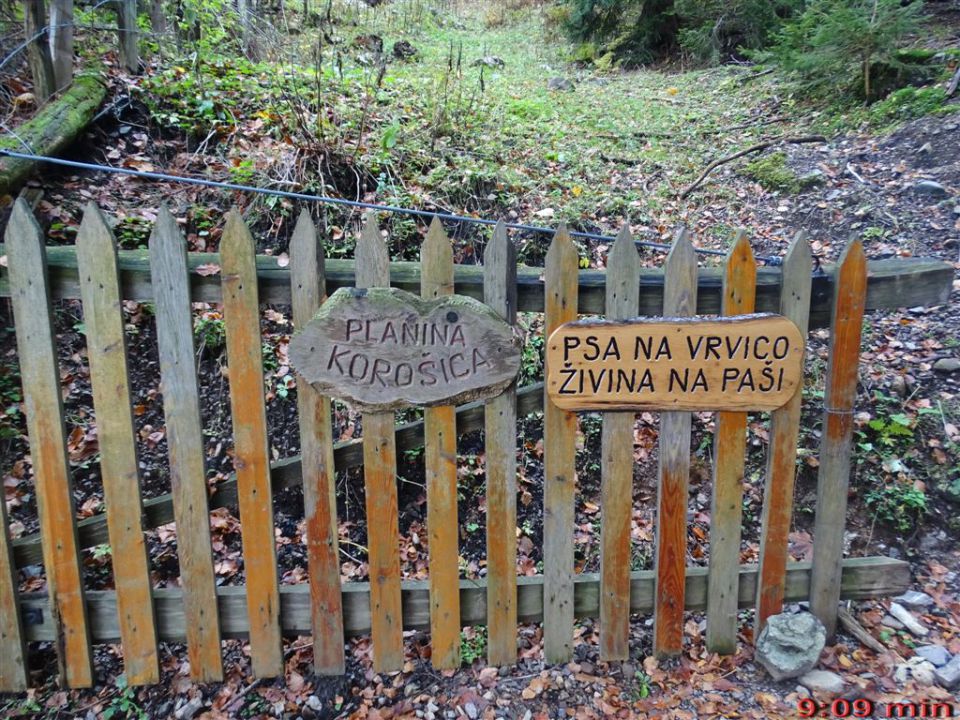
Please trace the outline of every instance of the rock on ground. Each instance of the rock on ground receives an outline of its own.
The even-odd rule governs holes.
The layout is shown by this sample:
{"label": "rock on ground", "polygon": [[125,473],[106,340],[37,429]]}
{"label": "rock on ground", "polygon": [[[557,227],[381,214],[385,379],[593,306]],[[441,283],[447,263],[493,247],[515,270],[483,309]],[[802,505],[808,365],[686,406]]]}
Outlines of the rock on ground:
{"label": "rock on ground", "polygon": [[800,684],[808,689],[812,692],[820,692],[838,695],[844,691],[845,684],[841,676],[834,672],[823,670],[812,670],[799,677]]}
{"label": "rock on ground", "polygon": [[904,625],[910,632],[916,636],[926,636],[930,631],[925,627],[914,617],[912,613],[902,606],[895,602],[890,605],[890,614]]}
{"label": "rock on ground", "polygon": [[947,690],[953,690],[960,687],[960,655],[952,657],[952,660],[943,667],[935,670],[934,674],[936,682]]}
{"label": "rock on ground", "polygon": [[911,678],[921,685],[930,685],[934,684],[936,668],[930,663],[920,656],[914,656],[905,662],[897,666],[894,674],[894,678],[898,683],[903,684],[907,682]]}
{"label": "rock on ground", "polygon": [[574,83],[568,79],[560,77],[553,77],[548,79],[547,86],[549,90],[567,91],[571,91],[575,89]]}
{"label": "rock on ground", "polygon": [[778,681],[803,675],[815,666],[825,645],[826,633],[824,626],[816,617],[809,613],[803,612],[795,614],[780,614],[771,616],[757,640],[755,655],[758,662],[766,669],[773,679]]}
{"label": "rock on ground", "polygon": [[913,190],[916,195],[923,195],[935,198],[941,198],[945,197],[949,194],[946,188],[942,185],[934,181],[924,180],[917,183],[913,186]]}
{"label": "rock on ground", "polygon": [[951,658],[950,654],[942,645],[926,645],[915,648],[916,655],[923,658],[936,667],[941,667],[947,664]]}
{"label": "rock on ground", "polygon": [[933,367],[935,371],[947,373],[955,372],[960,369],[960,359],[954,358],[941,358],[935,362]]}
{"label": "rock on ground", "polygon": [[892,599],[893,601],[909,609],[923,609],[931,606],[934,602],[932,597],[926,593],[914,590],[910,590]]}

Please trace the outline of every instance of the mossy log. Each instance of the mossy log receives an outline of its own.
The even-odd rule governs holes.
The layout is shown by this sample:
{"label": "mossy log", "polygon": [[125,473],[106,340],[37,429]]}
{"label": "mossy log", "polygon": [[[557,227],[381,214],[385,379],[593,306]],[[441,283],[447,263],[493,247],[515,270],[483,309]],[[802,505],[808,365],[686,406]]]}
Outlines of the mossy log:
{"label": "mossy log", "polygon": [[[83,75],[76,78],[72,84],[62,95],[45,106],[33,118],[0,139],[0,149],[45,156],[56,154],[70,145],[89,125],[106,96],[107,90],[105,83],[96,75]],[[39,163],[34,161],[0,155],[0,196],[14,193]]]}

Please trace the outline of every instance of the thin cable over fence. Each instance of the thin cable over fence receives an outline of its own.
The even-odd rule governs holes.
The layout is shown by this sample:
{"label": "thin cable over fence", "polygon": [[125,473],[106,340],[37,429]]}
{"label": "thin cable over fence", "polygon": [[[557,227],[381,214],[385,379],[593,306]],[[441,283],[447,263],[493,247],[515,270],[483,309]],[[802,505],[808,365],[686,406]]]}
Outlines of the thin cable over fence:
{"label": "thin cable over fence", "polygon": [[[175,182],[184,184],[265,195],[297,200],[335,205],[428,218],[437,218],[443,221],[495,226],[499,221],[432,211],[289,191],[270,189],[247,185],[183,176],[75,161],[7,150],[0,150],[0,155],[20,159],[46,163],[83,170],[120,174],[152,180]],[[541,234],[553,235],[555,230],[551,228],[518,223],[504,223],[508,229]],[[615,238],[597,233],[570,231],[572,237],[613,243]],[[636,246],[669,252],[671,245],[656,242],[636,240]],[[704,248],[695,248],[697,254],[724,257],[727,251]],[[781,264],[781,258],[757,256],[757,259],[774,266]]]}

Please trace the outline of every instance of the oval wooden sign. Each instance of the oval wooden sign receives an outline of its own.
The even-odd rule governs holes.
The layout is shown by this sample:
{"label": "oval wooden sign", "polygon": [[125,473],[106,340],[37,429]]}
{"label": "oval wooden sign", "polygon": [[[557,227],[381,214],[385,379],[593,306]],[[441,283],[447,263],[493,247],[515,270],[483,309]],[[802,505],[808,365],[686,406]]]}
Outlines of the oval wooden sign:
{"label": "oval wooden sign", "polygon": [[547,386],[549,398],[558,407],[569,410],[771,410],[781,407],[791,398],[802,381],[804,341],[798,328],[788,319],[771,313],[713,318],[656,319],[638,318],[627,321],[577,321],[560,326],[549,338],[547,350]]}
{"label": "oval wooden sign", "polygon": [[297,373],[323,394],[342,398],[368,411],[382,411],[411,406],[427,406],[459,403],[496,396],[512,382],[518,373],[520,361],[519,341],[511,326],[486,305],[470,297],[451,295],[427,301],[405,291],[388,288],[340,288],[322,305],[315,318],[289,342],[289,358]]}

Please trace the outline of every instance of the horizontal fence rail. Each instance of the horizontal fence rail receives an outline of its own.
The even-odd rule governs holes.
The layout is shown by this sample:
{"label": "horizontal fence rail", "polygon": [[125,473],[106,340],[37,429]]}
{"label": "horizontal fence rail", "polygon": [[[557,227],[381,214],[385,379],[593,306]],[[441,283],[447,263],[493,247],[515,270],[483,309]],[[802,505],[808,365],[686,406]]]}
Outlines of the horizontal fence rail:
{"label": "horizontal fence rail", "polygon": [[[851,600],[900,595],[911,583],[909,562],[883,557],[866,557],[843,560],[840,599]],[[281,609],[280,616],[284,635],[289,638],[311,633],[310,591],[308,585],[280,586]],[[87,591],[92,640],[97,643],[116,643],[120,638],[116,612],[116,594],[112,591]],[[157,589],[153,592],[160,641],[183,642],[186,636],[181,591],[177,589]],[[217,587],[223,638],[249,638],[246,592],[243,586]],[[344,630],[348,636],[367,635],[371,629],[369,582],[350,582],[343,585]],[[55,639],[54,625],[49,613],[46,595],[42,593],[23,593],[20,600],[27,641],[51,641]],[[404,630],[430,630],[429,581],[401,582]],[[486,624],[488,609],[487,582],[460,579],[460,621],[463,626]],[[539,622],[543,620],[543,577],[517,577],[516,611],[518,622]],[[576,618],[599,617],[600,608],[600,574],[581,573],[574,576],[573,611]],[[630,573],[630,613],[647,614],[653,611],[655,571],[635,571]],[[707,567],[690,567],[686,569],[685,610],[704,611],[708,604]],[[810,592],[811,563],[788,563],[786,572],[784,602],[806,601]],[[757,590],[757,566],[743,564],[739,569],[738,607],[753,607]]]}
{"label": "horizontal fence rail", "polygon": [[[929,258],[899,258],[869,261],[866,311],[941,304],[947,303],[952,287],[954,269],[949,263]],[[118,252],[123,300],[154,301],[147,251],[122,250]],[[69,246],[51,246],[46,251],[53,299],[79,299],[80,292],[75,249]],[[257,255],[256,259],[260,302],[274,304],[291,304],[290,267],[280,267],[275,256]],[[198,270],[203,266],[221,264],[217,253],[189,253],[188,260],[192,301],[222,303],[221,281],[217,275],[202,275]],[[823,274],[813,274],[810,305],[810,328],[829,327],[834,292],[833,265],[824,265]],[[602,270],[580,270],[578,274],[578,313],[583,314],[601,314],[605,312],[606,273]],[[519,266],[516,273],[518,312],[544,312],[543,268]],[[639,273],[638,315],[655,316],[661,314],[663,304],[664,270],[644,268]],[[696,313],[708,315],[721,313],[723,268],[699,268]],[[782,271],[777,267],[757,268],[756,312],[779,312]],[[455,269],[455,292],[483,300],[483,266],[457,265]],[[355,281],[353,260],[326,259],[326,283],[328,295],[341,287],[353,287]],[[419,294],[421,283],[419,264],[414,262],[390,262],[390,285]],[[9,282],[5,270],[0,276],[0,297],[10,296]],[[5,245],[0,244],[0,256],[6,253]]]}

